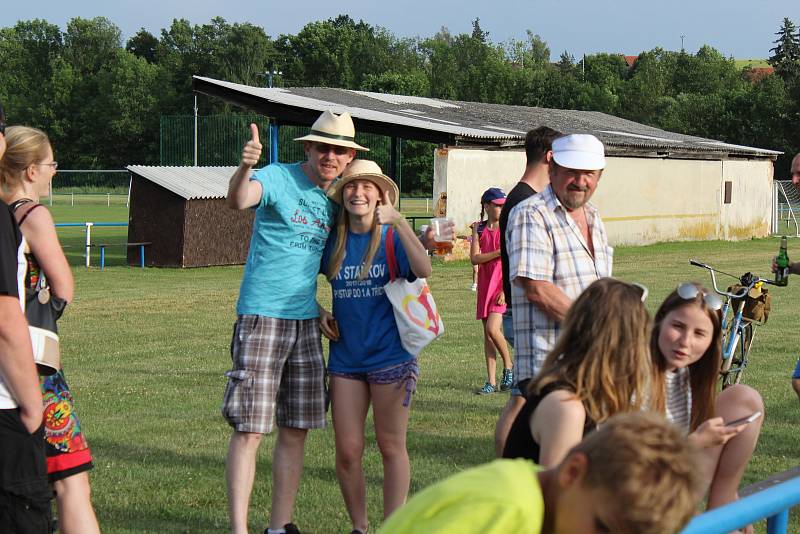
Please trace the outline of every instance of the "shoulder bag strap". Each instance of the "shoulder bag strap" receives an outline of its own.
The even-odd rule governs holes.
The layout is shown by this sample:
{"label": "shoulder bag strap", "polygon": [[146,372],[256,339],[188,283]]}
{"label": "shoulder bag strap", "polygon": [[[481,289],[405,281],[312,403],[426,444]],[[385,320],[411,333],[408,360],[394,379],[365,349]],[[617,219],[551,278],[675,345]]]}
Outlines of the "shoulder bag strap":
{"label": "shoulder bag strap", "polygon": [[385,241],[386,257],[389,268],[390,276],[390,281],[394,281],[398,277],[399,269],[397,262],[394,248],[393,231],[393,227],[389,226],[386,235]]}

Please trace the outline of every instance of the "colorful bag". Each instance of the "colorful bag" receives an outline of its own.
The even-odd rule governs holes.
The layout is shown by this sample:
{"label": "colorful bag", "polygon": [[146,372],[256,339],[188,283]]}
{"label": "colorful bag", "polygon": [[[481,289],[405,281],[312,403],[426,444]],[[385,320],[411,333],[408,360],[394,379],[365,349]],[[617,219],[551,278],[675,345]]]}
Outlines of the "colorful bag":
{"label": "colorful bag", "polygon": [[424,347],[444,333],[444,326],[426,280],[421,277],[412,282],[398,276],[399,268],[394,250],[393,227],[387,230],[385,242],[386,256],[390,274],[390,282],[384,286],[385,293],[392,305],[403,348],[413,355],[417,357]]}

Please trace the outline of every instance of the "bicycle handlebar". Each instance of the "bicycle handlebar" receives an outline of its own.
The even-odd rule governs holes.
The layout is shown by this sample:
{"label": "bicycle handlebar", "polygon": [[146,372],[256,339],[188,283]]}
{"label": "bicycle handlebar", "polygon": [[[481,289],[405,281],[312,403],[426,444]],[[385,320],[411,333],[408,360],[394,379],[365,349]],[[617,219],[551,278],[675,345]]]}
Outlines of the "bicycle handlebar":
{"label": "bicycle handlebar", "polygon": [[[690,259],[689,262],[691,265],[703,268],[709,271],[712,279],[712,284],[714,289],[718,294],[730,297],[736,299],[744,297],[758,282],[765,283],[772,285],[776,285],[774,281],[762,278],[752,273],[748,272],[739,277],[724,272],[696,260]],[[733,293],[720,290],[717,286],[715,273],[718,272],[738,279],[742,286],[741,292]]]}

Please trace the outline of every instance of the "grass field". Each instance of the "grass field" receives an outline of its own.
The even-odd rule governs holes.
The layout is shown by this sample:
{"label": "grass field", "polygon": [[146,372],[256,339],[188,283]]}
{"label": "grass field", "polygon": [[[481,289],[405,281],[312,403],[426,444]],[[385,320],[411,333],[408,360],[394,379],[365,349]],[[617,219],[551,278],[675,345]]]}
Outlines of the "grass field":
{"label": "grass field", "polygon": [[766,59],[738,59],[734,60],[735,62],[736,68],[740,69],[745,68],[749,68],[768,67],[770,66]]}
{"label": "grass field", "polygon": [[[60,232],[76,276],[76,297],[61,321],[64,364],[95,459],[92,479],[94,502],[105,533],[153,532],[188,533],[224,531],[227,525],[224,473],[224,462],[230,430],[218,412],[229,363],[229,343],[242,267],[193,269],[141,269],[124,266],[123,250],[109,252],[107,271],[83,266],[83,229]],[[471,270],[467,262],[437,262],[430,282],[448,329],[444,337],[430,346],[420,358],[422,374],[412,409],[409,442],[414,492],[458,470],[490,460],[493,454],[493,426],[506,397],[503,393],[483,398],[472,393],[483,382],[482,334],[474,316],[474,293],[470,292]],[[800,405],[788,382],[800,345],[796,326],[800,320],[800,276],[774,291],[773,310],[768,324],[759,330],[745,382],[757,388],[765,398],[767,414],[758,448],[745,476],[745,485],[800,464],[800,449],[797,442]],[[652,312],[667,293],[684,279],[706,281],[705,272],[687,265],[693,257],[737,274],[749,269],[765,275],[779,244],[776,238],[731,243],[721,242],[675,243],[616,249],[615,276],[650,287],[648,306]],[[333,436],[329,430],[311,432],[307,443],[306,466],[294,520],[304,532],[324,534],[350,531],[335,476]],[[266,437],[260,451],[250,517],[251,532],[261,532],[268,521],[270,456],[274,437]],[[365,463],[371,524],[376,528],[380,520],[381,463],[370,426]],[[121,220],[119,211],[104,213],[99,205],[82,217],[57,204],[53,209],[56,220]],[[125,228],[102,228],[105,241],[125,240]],[[330,301],[328,284],[320,281],[320,301]],[[800,531],[797,511],[792,515],[791,532]],[[800,250],[792,239],[788,251]]]}

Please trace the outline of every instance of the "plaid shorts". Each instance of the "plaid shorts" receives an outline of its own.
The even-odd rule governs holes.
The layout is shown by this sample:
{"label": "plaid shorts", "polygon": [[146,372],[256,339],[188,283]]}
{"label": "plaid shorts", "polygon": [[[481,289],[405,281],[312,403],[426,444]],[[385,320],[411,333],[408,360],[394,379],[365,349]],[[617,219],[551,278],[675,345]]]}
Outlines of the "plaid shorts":
{"label": "plaid shorts", "polygon": [[324,428],[326,424],[326,412],[325,367],[318,319],[291,320],[252,315],[239,315],[235,324],[231,346],[232,370],[225,373],[228,378],[221,409],[223,416],[236,431],[266,434],[272,432],[274,421],[279,426],[305,429]]}

